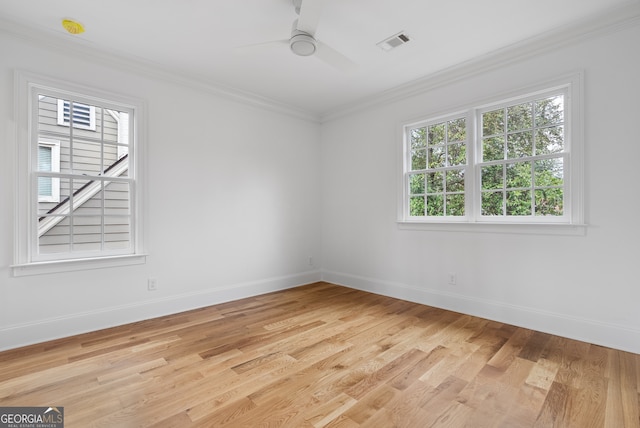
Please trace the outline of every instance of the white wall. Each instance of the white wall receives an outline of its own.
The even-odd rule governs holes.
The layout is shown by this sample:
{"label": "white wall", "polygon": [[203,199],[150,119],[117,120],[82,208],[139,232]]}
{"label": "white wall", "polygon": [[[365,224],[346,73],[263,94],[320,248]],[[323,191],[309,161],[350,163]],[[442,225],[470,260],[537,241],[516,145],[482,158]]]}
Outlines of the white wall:
{"label": "white wall", "polygon": [[[640,289],[638,277],[640,235],[638,178],[640,102],[640,25],[636,24],[524,59],[506,62],[503,66],[403,98],[372,106],[326,122],[322,127],[323,249],[323,279],[383,294],[456,310],[518,325],[640,353]],[[400,124],[404,121],[449,111],[506,92],[533,85],[578,70],[584,70],[585,191],[587,236],[559,236],[399,230],[395,223],[399,172],[398,151]],[[448,285],[448,272],[457,272],[457,286]]]}
{"label": "white wall", "polygon": [[[100,60],[21,40],[0,32],[0,177],[0,350],[8,348],[257,294],[316,281],[320,276],[317,268],[308,265],[308,256],[314,256],[318,266],[320,261],[319,172],[319,124],[303,118],[238,102],[202,90],[108,64]],[[15,68],[146,100],[148,127],[147,224],[149,257],[144,265],[12,278],[9,266],[13,263],[14,160],[15,154],[13,114],[13,75]],[[157,278],[158,291],[147,292],[147,278]]]}

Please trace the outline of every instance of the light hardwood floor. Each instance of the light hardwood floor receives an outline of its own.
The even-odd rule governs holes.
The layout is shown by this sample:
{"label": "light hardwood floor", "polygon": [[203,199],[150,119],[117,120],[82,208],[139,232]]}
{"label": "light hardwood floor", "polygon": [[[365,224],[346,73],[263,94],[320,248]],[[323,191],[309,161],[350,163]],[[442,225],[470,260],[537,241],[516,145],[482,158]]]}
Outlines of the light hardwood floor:
{"label": "light hardwood floor", "polygon": [[639,427],[640,356],[482,319],[324,283],[320,283],[0,353],[0,406],[64,406],[66,428],[87,427],[376,427],[577,427]]}

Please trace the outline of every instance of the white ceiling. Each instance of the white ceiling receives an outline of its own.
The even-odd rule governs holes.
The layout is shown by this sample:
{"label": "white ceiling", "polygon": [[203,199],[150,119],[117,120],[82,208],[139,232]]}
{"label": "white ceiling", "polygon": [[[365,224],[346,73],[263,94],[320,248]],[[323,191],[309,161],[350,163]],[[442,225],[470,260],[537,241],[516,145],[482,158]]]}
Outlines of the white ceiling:
{"label": "white ceiling", "polygon": [[[0,16],[5,22],[28,31],[127,58],[136,58],[166,70],[224,87],[230,87],[261,96],[319,115],[482,56],[521,42],[583,23],[632,5],[636,6],[639,0],[303,0],[321,2],[323,7],[315,38],[333,47],[359,65],[355,71],[345,72],[333,68],[313,57],[299,57],[292,54],[286,45],[238,49],[244,46],[288,38],[296,15],[291,0],[119,0],[99,1],[77,0],[0,0]],[[408,35],[412,41],[389,52],[382,51],[375,43],[401,31]],[[86,33],[71,36],[60,26],[63,18],[73,18],[85,25]]]}

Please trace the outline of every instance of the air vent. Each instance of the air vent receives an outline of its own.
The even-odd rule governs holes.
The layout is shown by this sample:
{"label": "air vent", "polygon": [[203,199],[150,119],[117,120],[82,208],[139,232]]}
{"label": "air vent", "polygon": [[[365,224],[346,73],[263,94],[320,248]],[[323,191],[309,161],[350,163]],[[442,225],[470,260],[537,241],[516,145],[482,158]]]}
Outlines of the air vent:
{"label": "air vent", "polygon": [[389,51],[393,49],[410,41],[410,38],[403,32],[394,35],[376,44],[384,51]]}

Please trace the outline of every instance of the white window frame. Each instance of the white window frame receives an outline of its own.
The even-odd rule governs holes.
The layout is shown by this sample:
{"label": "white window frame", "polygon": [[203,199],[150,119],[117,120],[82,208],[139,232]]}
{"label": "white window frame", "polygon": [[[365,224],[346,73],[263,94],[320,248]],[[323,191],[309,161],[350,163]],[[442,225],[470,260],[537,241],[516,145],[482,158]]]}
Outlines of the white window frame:
{"label": "white window frame", "polygon": [[[94,132],[96,128],[95,107],[93,106],[80,103],[73,103],[76,104],[82,105],[89,108],[89,125],[79,122],[74,119],[73,124],[74,128],[90,130]],[[58,125],[65,126],[70,126],[69,120],[65,120],[64,109],[65,111],[65,104],[69,104],[67,100],[58,99],[57,104],[57,121]],[[70,111],[70,117],[74,116]]]}
{"label": "white window frame", "polygon": [[[60,172],[60,144],[59,140],[55,140],[44,138],[40,138],[38,142],[38,147],[47,147],[51,149],[51,172],[55,173]],[[49,202],[56,203],[60,202],[60,179],[57,177],[51,177],[52,194],[51,196],[38,194],[38,198],[39,202]]]}
{"label": "white window frame", "polygon": [[[141,100],[74,84],[22,71],[15,71],[15,81],[16,152],[17,157],[14,223],[14,263],[11,267],[13,276],[18,276],[72,271],[146,263],[144,202],[145,198],[145,133],[145,105]],[[37,167],[37,147],[43,139],[38,137],[38,124],[30,118],[38,118],[38,93],[43,93],[61,99],[69,98],[83,103],[100,105],[115,109],[122,108],[133,113],[129,124],[132,146],[129,151],[129,160],[127,180],[134,182],[130,196],[131,202],[131,247],[124,251],[110,250],[81,253],[68,253],[48,255],[37,254],[38,244],[38,194],[36,173]]]}
{"label": "white window frame", "polygon": [[[482,232],[583,235],[587,231],[584,220],[583,175],[583,111],[582,104],[583,72],[578,72],[522,89],[503,94],[465,106],[450,113],[432,115],[435,117],[409,121],[401,123],[401,140],[399,155],[399,169],[398,224],[400,229],[413,230],[459,231]],[[481,113],[505,106],[542,98],[560,91],[564,93],[565,159],[564,174],[564,216],[481,216],[481,174],[480,164],[481,136],[480,121]],[[451,217],[414,217],[409,215],[409,185],[407,177],[411,169],[411,156],[408,137],[409,130],[424,124],[433,123],[462,114],[467,118],[467,168],[465,176],[465,216]]]}

